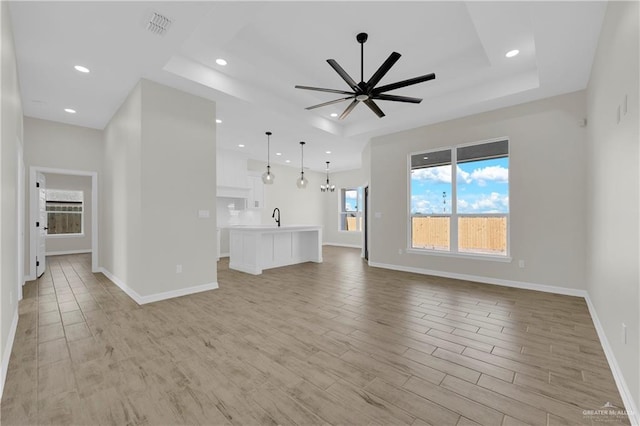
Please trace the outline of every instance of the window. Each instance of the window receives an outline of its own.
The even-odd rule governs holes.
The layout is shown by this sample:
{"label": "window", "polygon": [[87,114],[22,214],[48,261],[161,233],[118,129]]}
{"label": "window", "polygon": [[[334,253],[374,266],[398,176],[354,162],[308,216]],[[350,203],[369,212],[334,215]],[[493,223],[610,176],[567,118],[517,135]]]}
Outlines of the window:
{"label": "window", "polygon": [[340,212],[339,229],[342,231],[362,231],[362,187],[356,188],[342,188],[340,194]]}
{"label": "window", "polygon": [[83,192],[79,191],[48,189],[46,191],[46,206],[48,225],[47,235],[83,235]]}
{"label": "window", "polygon": [[453,253],[508,256],[509,183],[508,176],[509,165],[508,140],[499,140],[420,153],[411,155],[410,186],[410,210],[411,248]]}

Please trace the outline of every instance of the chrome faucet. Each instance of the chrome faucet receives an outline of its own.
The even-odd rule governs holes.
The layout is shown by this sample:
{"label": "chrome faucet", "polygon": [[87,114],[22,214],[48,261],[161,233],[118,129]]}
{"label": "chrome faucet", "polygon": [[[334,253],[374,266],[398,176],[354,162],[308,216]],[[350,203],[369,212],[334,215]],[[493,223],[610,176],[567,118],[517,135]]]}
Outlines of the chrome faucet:
{"label": "chrome faucet", "polygon": [[[279,228],[280,226],[280,209],[276,207],[273,212],[272,214],[272,218],[274,218]],[[277,213],[277,219],[276,216],[276,211]]]}

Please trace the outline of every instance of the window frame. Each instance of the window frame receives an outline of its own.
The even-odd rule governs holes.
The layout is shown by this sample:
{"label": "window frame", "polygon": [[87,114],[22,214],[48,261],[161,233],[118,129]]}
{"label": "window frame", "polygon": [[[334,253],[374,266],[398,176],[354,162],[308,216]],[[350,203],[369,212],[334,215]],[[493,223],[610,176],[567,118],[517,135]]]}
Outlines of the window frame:
{"label": "window frame", "polygon": [[[353,234],[354,233],[363,233],[362,227],[363,213],[362,207],[363,197],[363,192],[364,190],[362,186],[357,186],[355,187],[343,187],[339,188],[338,211],[338,231],[340,232]],[[357,197],[357,207],[355,211],[348,211],[342,208],[346,205],[345,200],[345,195],[347,191],[356,191]],[[350,213],[355,213],[356,221],[361,226],[356,230],[342,229],[343,217]]]}
{"label": "window frame", "polygon": [[[508,213],[466,213],[458,214],[457,184],[457,149],[466,147],[503,141],[507,141],[508,146],[509,170],[511,169],[511,143],[510,138],[505,136],[478,141],[431,148],[424,150],[410,152],[407,157],[407,208],[406,253],[447,257],[505,262],[511,262],[511,234],[510,230],[511,220],[511,178],[508,183],[507,194],[509,201]],[[412,203],[411,195],[412,161],[412,156],[427,154],[446,150],[451,150],[451,214],[435,213],[429,216],[443,216],[450,217],[449,250],[440,250],[425,248],[416,248],[412,246],[413,216],[411,211]],[[459,251],[458,221],[460,217],[474,217],[472,216],[485,217],[506,217],[506,253],[502,255],[464,252]]]}
{"label": "window frame", "polygon": [[[59,213],[76,214],[80,214],[81,218],[81,232],[79,233],[53,234],[49,234],[47,229],[46,237],[47,239],[70,238],[80,238],[85,237],[85,204],[85,190],[68,189],[46,188],[56,191],[71,191],[75,192],[82,193],[82,201],[80,202],[81,210],[80,212],[61,212]],[[49,214],[50,213],[47,209],[46,213]],[[45,205],[46,203],[51,200],[46,200]]]}

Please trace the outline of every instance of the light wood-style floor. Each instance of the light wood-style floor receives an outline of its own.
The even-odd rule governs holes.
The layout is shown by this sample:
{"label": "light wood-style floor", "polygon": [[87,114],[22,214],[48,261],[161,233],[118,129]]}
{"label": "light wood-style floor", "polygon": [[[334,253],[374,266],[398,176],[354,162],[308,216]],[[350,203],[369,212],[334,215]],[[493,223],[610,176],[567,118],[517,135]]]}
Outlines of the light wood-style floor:
{"label": "light wood-style floor", "polygon": [[1,424],[145,424],[150,425],[187,424],[298,425],[332,424],[355,425],[497,425],[616,424],[629,424],[625,417],[585,415],[584,410],[598,410],[607,403],[623,406],[583,299],[371,268],[359,258],[359,250],[325,247],[323,264],[305,264],[268,271],[257,277],[230,270],[225,259],[219,263],[219,289],[139,307],[102,274],[91,274],[89,255],[51,257],[46,275],[26,285],[1,408]]}

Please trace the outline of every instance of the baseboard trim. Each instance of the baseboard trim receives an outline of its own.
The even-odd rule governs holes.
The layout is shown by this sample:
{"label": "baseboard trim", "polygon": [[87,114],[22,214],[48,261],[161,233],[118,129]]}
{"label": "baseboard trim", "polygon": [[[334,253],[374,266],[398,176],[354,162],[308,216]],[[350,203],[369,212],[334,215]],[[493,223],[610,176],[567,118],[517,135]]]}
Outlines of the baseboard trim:
{"label": "baseboard trim", "polygon": [[148,296],[143,296],[141,304],[145,304],[178,297],[194,294],[206,291],[218,289],[219,287],[217,282],[210,283],[194,286],[172,291],[160,293],[153,294]]}
{"label": "baseboard trim", "polygon": [[640,425],[640,414],[618,364],[612,348],[609,343],[594,306],[588,294],[585,298],[588,308],[609,365],[613,374],[614,379],[623,401],[627,413],[631,413],[628,416],[632,425],[636,426]]}
{"label": "baseboard trim", "polygon": [[323,246],[333,246],[338,247],[353,248],[362,249],[362,245],[352,244],[335,243],[329,242],[325,242],[324,241]]}
{"label": "baseboard trim", "polygon": [[419,268],[397,265],[380,263],[369,261],[369,266],[406,272],[463,280],[523,289],[532,290],[564,295],[579,297],[586,297],[588,293],[584,290],[533,283],[500,279],[496,278],[456,273]]}
{"label": "baseboard trim", "polygon": [[125,283],[104,267],[100,267],[100,272],[102,273],[111,281],[116,285],[130,297],[139,305],[143,304],[142,301],[142,296],[140,295],[132,289]]}
{"label": "baseboard trim", "polygon": [[114,275],[104,267],[101,267],[100,270],[105,276],[121,289],[139,305],[142,305],[159,301],[183,296],[216,289],[219,287],[217,282],[209,283],[176,290],[143,296],[139,294],[120,279]]}
{"label": "baseboard trim", "polygon": [[12,322],[9,333],[4,352],[2,355],[2,362],[0,376],[0,398],[2,398],[5,383],[12,349],[16,334],[19,316],[18,312],[18,308],[16,307],[14,312],[14,316]]}
{"label": "baseboard trim", "polygon": [[70,250],[58,251],[46,252],[45,255],[47,256],[68,255],[77,254],[92,253],[92,249],[82,249],[78,250]]}

